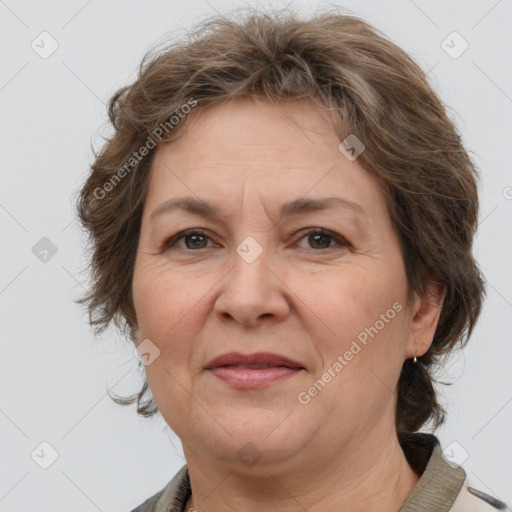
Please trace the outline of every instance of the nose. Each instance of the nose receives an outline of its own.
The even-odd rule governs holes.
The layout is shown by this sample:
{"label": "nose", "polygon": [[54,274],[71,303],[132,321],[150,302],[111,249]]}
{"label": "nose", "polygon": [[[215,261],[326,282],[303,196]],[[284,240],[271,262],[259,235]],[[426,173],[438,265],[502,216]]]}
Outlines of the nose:
{"label": "nose", "polygon": [[264,252],[253,261],[244,259],[243,253],[234,252],[232,266],[219,284],[220,288],[214,307],[214,311],[222,321],[233,321],[245,327],[255,327],[263,323],[276,323],[285,319],[289,313],[290,308],[288,299],[289,289],[276,268],[269,268],[268,259]]}

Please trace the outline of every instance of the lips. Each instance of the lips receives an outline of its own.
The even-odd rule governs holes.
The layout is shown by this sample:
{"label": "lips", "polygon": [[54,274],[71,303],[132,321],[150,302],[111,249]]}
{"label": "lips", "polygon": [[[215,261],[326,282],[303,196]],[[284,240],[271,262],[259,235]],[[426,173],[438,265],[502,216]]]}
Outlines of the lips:
{"label": "lips", "polygon": [[233,388],[240,390],[268,388],[268,387],[303,373],[304,367],[297,362],[291,359],[281,355],[270,353],[242,354],[235,352],[231,352],[217,357],[208,363],[204,369],[211,374]]}
{"label": "lips", "polygon": [[295,369],[299,369],[303,368],[301,364],[287,357],[277,354],[263,352],[252,354],[243,354],[236,352],[231,352],[219,356],[209,362],[205,367],[206,369],[210,369],[222,367],[233,367],[255,369],[262,369],[270,367],[283,367]]}

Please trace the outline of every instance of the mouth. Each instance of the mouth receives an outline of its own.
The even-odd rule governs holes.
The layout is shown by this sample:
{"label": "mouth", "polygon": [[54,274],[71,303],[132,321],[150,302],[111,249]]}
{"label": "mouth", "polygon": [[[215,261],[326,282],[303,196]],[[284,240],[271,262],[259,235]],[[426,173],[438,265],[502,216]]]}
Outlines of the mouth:
{"label": "mouth", "polygon": [[265,387],[291,377],[300,373],[303,370],[299,368],[292,368],[280,366],[268,366],[261,368],[257,368],[245,366],[223,366],[207,370],[212,374],[234,388],[241,389],[253,389]]}
{"label": "mouth", "polygon": [[205,368],[209,372],[227,384],[235,388],[242,389],[251,389],[266,387],[283,380],[299,374],[305,368],[299,363],[291,359],[277,354],[265,353],[250,354],[246,355],[232,352],[218,357],[208,363]]}

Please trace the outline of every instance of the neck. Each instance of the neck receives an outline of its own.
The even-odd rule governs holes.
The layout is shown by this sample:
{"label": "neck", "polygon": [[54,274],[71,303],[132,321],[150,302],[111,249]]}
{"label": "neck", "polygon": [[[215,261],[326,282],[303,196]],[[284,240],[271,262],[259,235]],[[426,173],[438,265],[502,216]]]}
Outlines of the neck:
{"label": "neck", "polygon": [[250,474],[239,474],[228,468],[219,469],[218,463],[196,458],[193,453],[186,453],[189,475],[193,494],[187,503],[185,511],[218,512],[237,510],[252,512],[279,508],[281,512],[295,511],[302,509],[311,512],[333,512],[345,509],[355,512],[387,512],[399,510],[417,484],[419,477],[408,464],[393,430],[383,443],[366,442],[362,445],[349,447],[328,457],[313,457],[308,464],[301,460],[291,464],[292,470],[281,471],[269,468]]}

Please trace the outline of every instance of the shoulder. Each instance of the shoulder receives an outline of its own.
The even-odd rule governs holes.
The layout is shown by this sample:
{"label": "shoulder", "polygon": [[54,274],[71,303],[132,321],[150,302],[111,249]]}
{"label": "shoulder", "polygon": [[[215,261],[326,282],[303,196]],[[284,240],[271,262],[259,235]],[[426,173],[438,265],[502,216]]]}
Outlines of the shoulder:
{"label": "shoulder", "polygon": [[163,493],[165,488],[164,488],[146,500],[130,512],[156,512],[156,505],[161,497]]}
{"label": "shoulder", "polygon": [[177,473],[166,485],[165,487],[147,499],[130,512],[164,512],[181,512],[188,497],[190,489],[187,466],[185,464]]}
{"label": "shoulder", "polygon": [[506,511],[510,511],[506,504],[500,500],[480,490],[479,489],[476,483],[472,482],[470,478],[467,477],[464,482],[460,491],[449,512],[496,512],[497,510]]}
{"label": "shoulder", "polygon": [[421,476],[417,484],[399,512],[424,512],[434,510],[438,512],[494,512],[498,510],[511,512],[505,503],[481,490],[481,486],[473,482],[464,469],[449,458],[443,451],[438,439],[434,435],[425,433],[401,435],[401,444],[407,459],[412,468]]}

